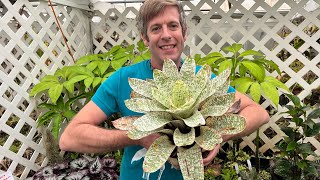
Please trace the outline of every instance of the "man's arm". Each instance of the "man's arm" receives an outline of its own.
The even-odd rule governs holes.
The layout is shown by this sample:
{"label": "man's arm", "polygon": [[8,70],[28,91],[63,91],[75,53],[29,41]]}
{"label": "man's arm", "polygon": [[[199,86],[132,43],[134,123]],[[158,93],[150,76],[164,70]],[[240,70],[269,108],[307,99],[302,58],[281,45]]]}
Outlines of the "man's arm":
{"label": "man's arm", "polygon": [[240,99],[241,99],[240,109],[238,114],[246,118],[246,128],[241,132],[237,134],[231,135],[224,135],[223,138],[224,142],[230,140],[240,138],[244,136],[246,136],[252,133],[264,124],[268,123],[270,119],[268,112],[260,105],[252,100],[249,97],[237,91],[235,95],[236,101]]}
{"label": "man's arm", "polygon": [[155,139],[158,138],[158,135],[151,135],[142,139],[138,140],[132,140],[126,135],[127,131],[106,129],[98,126],[108,118],[105,114],[94,102],[91,101],[81,109],[73,119],[67,126],[62,134],[60,139],[59,144],[61,150],[68,151],[88,153],[93,153],[108,152],[123,148],[123,147],[133,145],[140,145],[144,147],[148,148]]}

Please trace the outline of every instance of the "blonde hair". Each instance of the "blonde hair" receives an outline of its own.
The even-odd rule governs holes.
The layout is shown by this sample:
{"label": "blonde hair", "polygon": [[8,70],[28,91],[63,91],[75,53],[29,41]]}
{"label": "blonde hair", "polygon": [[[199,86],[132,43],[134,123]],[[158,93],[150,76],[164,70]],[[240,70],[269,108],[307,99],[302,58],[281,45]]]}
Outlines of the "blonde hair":
{"label": "blonde hair", "polygon": [[137,27],[140,33],[144,35],[148,40],[147,33],[147,26],[149,21],[163,11],[166,6],[176,6],[180,15],[179,19],[181,27],[182,27],[182,33],[184,37],[187,30],[186,20],[186,16],[182,6],[177,0],[145,0],[139,11],[139,13],[137,17],[136,16]]}

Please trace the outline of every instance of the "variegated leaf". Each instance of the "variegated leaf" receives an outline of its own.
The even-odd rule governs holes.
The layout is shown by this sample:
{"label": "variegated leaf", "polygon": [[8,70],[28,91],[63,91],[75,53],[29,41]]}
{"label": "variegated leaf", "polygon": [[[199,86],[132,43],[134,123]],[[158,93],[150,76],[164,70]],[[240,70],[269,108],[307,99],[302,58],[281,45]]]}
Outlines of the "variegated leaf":
{"label": "variegated leaf", "polygon": [[235,97],[235,93],[229,93],[219,96],[211,96],[201,103],[199,109],[202,110],[203,110],[210,106],[216,106],[214,105],[221,106],[226,106],[230,107],[234,102]]}
{"label": "variegated leaf", "polygon": [[167,91],[163,91],[156,88],[153,88],[152,91],[153,99],[154,99],[167,108],[170,108],[171,104],[170,100],[169,96],[170,98],[170,93]]}
{"label": "variegated leaf", "polygon": [[228,81],[231,71],[230,69],[226,69],[226,70],[220,73],[217,77],[212,80],[215,85],[219,87],[220,86],[223,84],[225,84],[226,81]]}
{"label": "variegated leaf", "polygon": [[199,136],[195,138],[195,142],[202,148],[206,150],[213,150],[217,143],[218,144],[222,142],[222,140],[221,135],[218,134],[210,128],[206,126],[201,126],[200,129],[200,134]]}
{"label": "variegated leaf", "polygon": [[201,149],[196,143],[194,146],[188,149],[182,148],[183,147],[178,147],[178,160],[179,164],[183,177],[184,180],[187,180],[204,179],[204,167],[202,157]]}
{"label": "variegated leaf", "polygon": [[176,79],[177,80],[179,79],[176,77],[172,77],[168,76],[163,72],[157,69],[154,69],[153,73],[154,79],[154,80],[156,87],[160,90],[167,90],[172,88],[175,83]]}
{"label": "variegated leaf", "polygon": [[142,116],[136,120],[133,124],[137,130],[142,131],[151,131],[159,128],[170,122],[172,120],[172,116],[169,113],[165,112],[151,112]]}
{"label": "variegated leaf", "polygon": [[234,134],[239,133],[245,129],[246,122],[244,117],[241,116],[236,114],[225,114],[225,115],[213,117],[208,117],[206,120],[206,125],[213,129],[216,133],[223,134]]}
{"label": "variegated leaf", "polygon": [[195,75],[196,69],[196,65],[194,59],[187,57],[181,67],[180,72],[182,77],[193,77]]}
{"label": "variegated leaf", "polygon": [[208,117],[209,116],[220,116],[224,114],[228,111],[229,107],[230,106],[221,106],[217,105],[219,106],[210,106],[205,109],[204,109],[200,111],[204,118]]}
{"label": "variegated leaf", "polygon": [[205,123],[205,120],[201,113],[199,111],[195,111],[191,117],[183,119],[183,120],[187,126],[192,127],[196,127],[202,125],[206,124]]}
{"label": "variegated leaf", "polygon": [[164,59],[163,66],[162,70],[163,72],[166,76],[179,78],[180,74],[179,75],[178,69],[174,61],[170,59]]}
{"label": "variegated leaf", "polygon": [[129,130],[133,128],[134,126],[133,127],[133,122],[141,116],[125,116],[127,117],[123,117],[116,120],[112,121],[113,126],[117,129],[122,130]]}
{"label": "variegated leaf", "polygon": [[133,111],[142,113],[156,111],[164,111],[166,108],[164,106],[157,102],[158,101],[142,98],[133,98],[131,99],[125,100],[125,104],[127,108]]}
{"label": "variegated leaf", "polygon": [[147,81],[146,81],[139,79],[133,78],[129,78],[128,81],[131,88],[136,92],[137,92],[137,93],[149,98],[152,98],[152,87],[154,87],[153,84],[152,84]]}
{"label": "variegated leaf", "polygon": [[181,133],[179,129],[177,128],[176,128],[173,135],[173,140],[175,145],[178,146],[183,146],[192,145],[190,144],[194,143],[195,137],[195,130],[194,128],[190,128],[192,129],[187,133]]}
{"label": "variegated leaf", "polygon": [[150,99],[134,91],[131,91],[130,94],[130,98],[139,98]]}
{"label": "variegated leaf", "polygon": [[169,138],[165,134],[164,136],[160,136],[159,138],[155,140],[149,148],[144,159],[143,166],[143,170],[146,172],[154,172],[161,168],[165,163],[168,159],[171,154],[175,148],[176,146],[172,144],[172,143]]}
{"label": "variegated leaf", "polygon": [[[172,88],[170,100],[171,100],[171,106],[173,106],[175,108],[183,107],[183,105],[185,105],[190,100],[191,96],[188,86],[182,80],[178,80]],[[167,98],[169,98],[168,96]]]}
{"label": "variegated leaf", "polygon": [[165,129],[161,128],[155,130],[149,131],[140,131],[135,128],[132,129],[128,131],[128,136],[130,139],[137,140],[152,134],[157,133],[161,133],[169,135],[173,135],[173,130],[169,129]]}
{"label": "variegated leaf", "polygon": [[214,91],[213,95],[222,95],[227,93],[229,88],[229,84],[230,84],[229,80],[226,80],[224,83],[219,86],[217,86],[217,88],[215,92]]}

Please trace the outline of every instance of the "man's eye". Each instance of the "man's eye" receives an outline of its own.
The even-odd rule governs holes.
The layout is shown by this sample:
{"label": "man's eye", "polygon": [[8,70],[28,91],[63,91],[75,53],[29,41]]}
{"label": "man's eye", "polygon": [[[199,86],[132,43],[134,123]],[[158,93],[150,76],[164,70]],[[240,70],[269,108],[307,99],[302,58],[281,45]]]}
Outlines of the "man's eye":
{"label": "man's eye", "polygon": [[157,31],[161,28],[157,27],[155,27],[150,30],[154,31],[152,32]]}

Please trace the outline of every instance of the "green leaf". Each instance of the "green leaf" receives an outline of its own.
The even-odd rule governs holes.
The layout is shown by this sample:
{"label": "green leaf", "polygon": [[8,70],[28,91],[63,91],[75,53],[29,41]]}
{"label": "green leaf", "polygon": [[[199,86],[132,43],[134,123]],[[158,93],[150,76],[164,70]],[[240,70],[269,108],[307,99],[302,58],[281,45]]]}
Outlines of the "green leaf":
{"label": "green leaf", "polygon": [[81,65],[86,64],[92,61],[96,61],[101,59],[95,54],[92,54],[84,56],[77,60],[75,65],[79,65],[77,66]]}
{"label": "green leaf", "polygon": [[276,174],[282,177],[290,177],[291,175],[291,170],[292,166],[290,162],[288,160],[284,159],[279,159],[281,160],[276,161],[274,168],[275,167],[274,171],[275,173]]}
{"label": "green leaf", "polygon": [[286,151],[291,151],[297,148],[298,144],[296,141],[291,141],[288,145],[286,149]]}
{"label": "green leaf", "polygon": [[166,112],[151,112],[142,116],[136,120],[133,124],[137,130],[142,131],[151,131],[159,128],[170,122],[172,120],[172,116],[168,113]]}
{"label": "green leaf", "polygon": [[280,76],[281,72],[278,65],[272,61],[264,59],[258,59],[257,61],[264,63],[266,66],[268,64],[269,65],[274,69],[275,69]]}
{"label": "green leaf", "polygon": [[113,60],[111,62],[111,66],[116,70],[118,70],[120,68],[127,62],[128,58],[126,56],[119,59],[115,60]]}
{"label": "green leaf", "polygon": [[179,147],[178,150],[178,160],[181,171],[183,175],[183,179],[188,180],[200,179],[204,179],[204,167],[202,159],[202,154],[201,149],[196,143],[194,146],[188,149],[183,148]]}
{"label": "green leaf", "polygon": [[173,135],[173,140],[175,145],[178,146],[185,146],[193,144],[195,139],[195,132],[194,128],[190,128],[192,129],[187,133],[181,133],[179,129],[180,128],[176,128]]}
{"label": "green leaf", "polygon": [[309,143],[302,143],[304,144],[300,144],[297,148],[297,151],[298,153],[310,155],[317,156],[316,154],[312,149],[312,145]]}
{"label": "green leaf", "polygon": [[277,90],[275,86],[272,84],[268,82],[262,82],[261,84],[262,90],[263,88],[264,93],[266,96],[268,98],[274,103],[276,107],[278,107],[279,99],[279,95]]}
{"label": "green leaf", "polygon": [[320,108],[316,108],[318,109],[315,109],[311,112],[308,114],[307,119],[316,119],[320,117]]}
{"label": "green leaf", "polygon": [[62,116],[61,114],[57,114],[57,115],[53,120],[52,124],[52,128],[51,131],[55,139],[58,139],[61,125],[62,120]]}
{"label": "green leaf", "polygon": [[245,50],[244,52],[240,53],[241,54],[237,57],[242,57],[251,55],[254,56],[263,56],[263,54],[261,54],[261,53],[254,50]]}
{"label": "green leaf", "polygon": [[91,85],[93,81],[94,77],[89,77],[85,79],[84,80],[84,84],[86,88],[89,88]]}
{"label": "green leaf", "polygon": [[261,95],[261,87],[259,83],[257,82],[255,82],[251,85],[250,90],[250,94],[252,98],[255,102],[259,103]]}
{"label": "green leaf", "polygon": [[41,82],[54,82],[59,83],[58,77],[53,75],[47,75],[43,77],[40,81]]}
{"label": "green leaf", "polygon": [[240,63],[239,64],[239,72],[240,78],[245,76],[246,74],[247,68],[246,70],[245,66]]}
{"label": "green leaf", "polygon": [[63,116],[67,118],[67,120],[71,120],[76,114],[77,113],[73,110],[71,109],[63,112]]}
{"label": "green leaf", "polygon": [[221,62],[218,70],[218,74],[219,74],[227,69],[231,69],[233,65],[231,60],[226,60],[222,62]]}
{"label": "green leaf", "polygon": [[66,89],[68,92],[73,93],[74,91],[74,84],[72,83],[68,83],[68,81],[65,81],[63,84],[63,85]]}
{"label": "green leaf", "polygon": [[281,128],[282,131],[289,137],[291,138],[289,139],[294,139],[295,135],[295,133],[293,129],[289,127],[285,127]]}
{"label": "green leaf", "polygon": [[168,159],[175,148],[176,146],[172,144],[172,143],[168,137],[166,136],[161,136],[152,143],[147,152],[144,159],[143,166],[143,170],[146,172],[154,172],[161,168],[165,163]]}
{"label": "green leaf", "polygon": [[66,81],[67,86],[71,85],[72,84],[76,83],[85,79],[91,76],[85,75],[78,75],[76,76],[75,76],[68,81]]}
{"label": "green leaf", "polygon": [[58,99],[61,95],[63,89],[63,85],[59,84],[56,85],[51,87],[50,88],[48,91],[49,96],[52,102],[55,104]]}
{"label": "green leaf", "polygon": [[74,69],[75,73],[76,71],[78,75],[83,75],[92,76],[90,77],[94,76],[93,72],[87,68],[85,67],[75,67]]}
{"label": "green leaf", "polygon": [[37,84],[34,86],[29,94],[29,96],[34,96],[39,93],[43,91],[48,89],[53,86],[58,85],[58,83],[56,82],[51,82],[53,81],[49,82],[45,81],[46,82],[41,82],[38,84]]}
{"label": "green leaf", "polygon": [[101,84],[102,78],[100,77],[96,77],[93,79],[92,86],[94,88],[100,84]]}
{"label": "green leaf", "polygon": [[51,110],[55,110],[56,111],[60,109],[57,107],[57,105],[49,103],[42,103],[36,106],[39,108],[43,108]]}
{"label": "green leaf", "polygon": [[301,107],[301,105],[299,97],[295,95],[291,94],[289,94],[285,93],[286,96],[292,101],[295,106],[300,107]]}
{"label": "green leaf", "polygon": [[316,135],[320,133],[320,123],[316,123],[313,127],[312,129],[307,127],[308,128],[304,129],[305,136],[307,137],[311,137]]}
{"label": "green leaf", "polygon": [[282,82],[271,76],[266,76],[264,80],[264,81],[272,83],[273,85],[279,88],[281,88],[287,91],[288,92],[290,92],[289,88],[284,84]]}
{"label": "green leaf", "polygon": [[251,61],[242,61],[241,64],[245,66],[256,79],[260,82],[262,82],[264,80],[265,76],[265,70],[258,65]]}
{"label": "green leaf", "polygon": [[109,61],[100,61],[98,67],[100,71],[101,74],[104,74],[110,65],[112,63]]}
{"label": "green leaf", "polygon": [[42,125],[47,123],[51,121],[52,118],[58,114],[60,114],[54,111],[51,110],[47,112],[39,117],[37,121],[38,126],[36,127],[42,126]]}
{"label": "green leaf", "polygon": [[94,62],[90,62],[86,67],[88,69],[91,71],[92,71],[97,68],[100,62],[98,61],[92,61]]}
{"label": "green leaf", "polygon": [[230,46],[228,46],[222,49],[230,52],[231,52],[235,54],[242,48],[242,44],[237,44],[235,43]]}
{"label": "green leaf", "polygon": [[[243,77],[245,78],[238,78],[242,80],[237,81],[238,79],[232,82],[238,84],[236,85],[235,86],[236,90],[242,93],[246,93],[247,91],[254,82],[254,80],[248,77]],[[242,82],[241,83],[241,84],[238,83]]]}
{"label": "green leaf", "polygon": [[241,77],[243,78],[238,78],[234,80],[229,84],[232,86],[236,86],[234,87],[239,86],[245,83],[250,82],[256,82],[254,80],[248,77]]}

